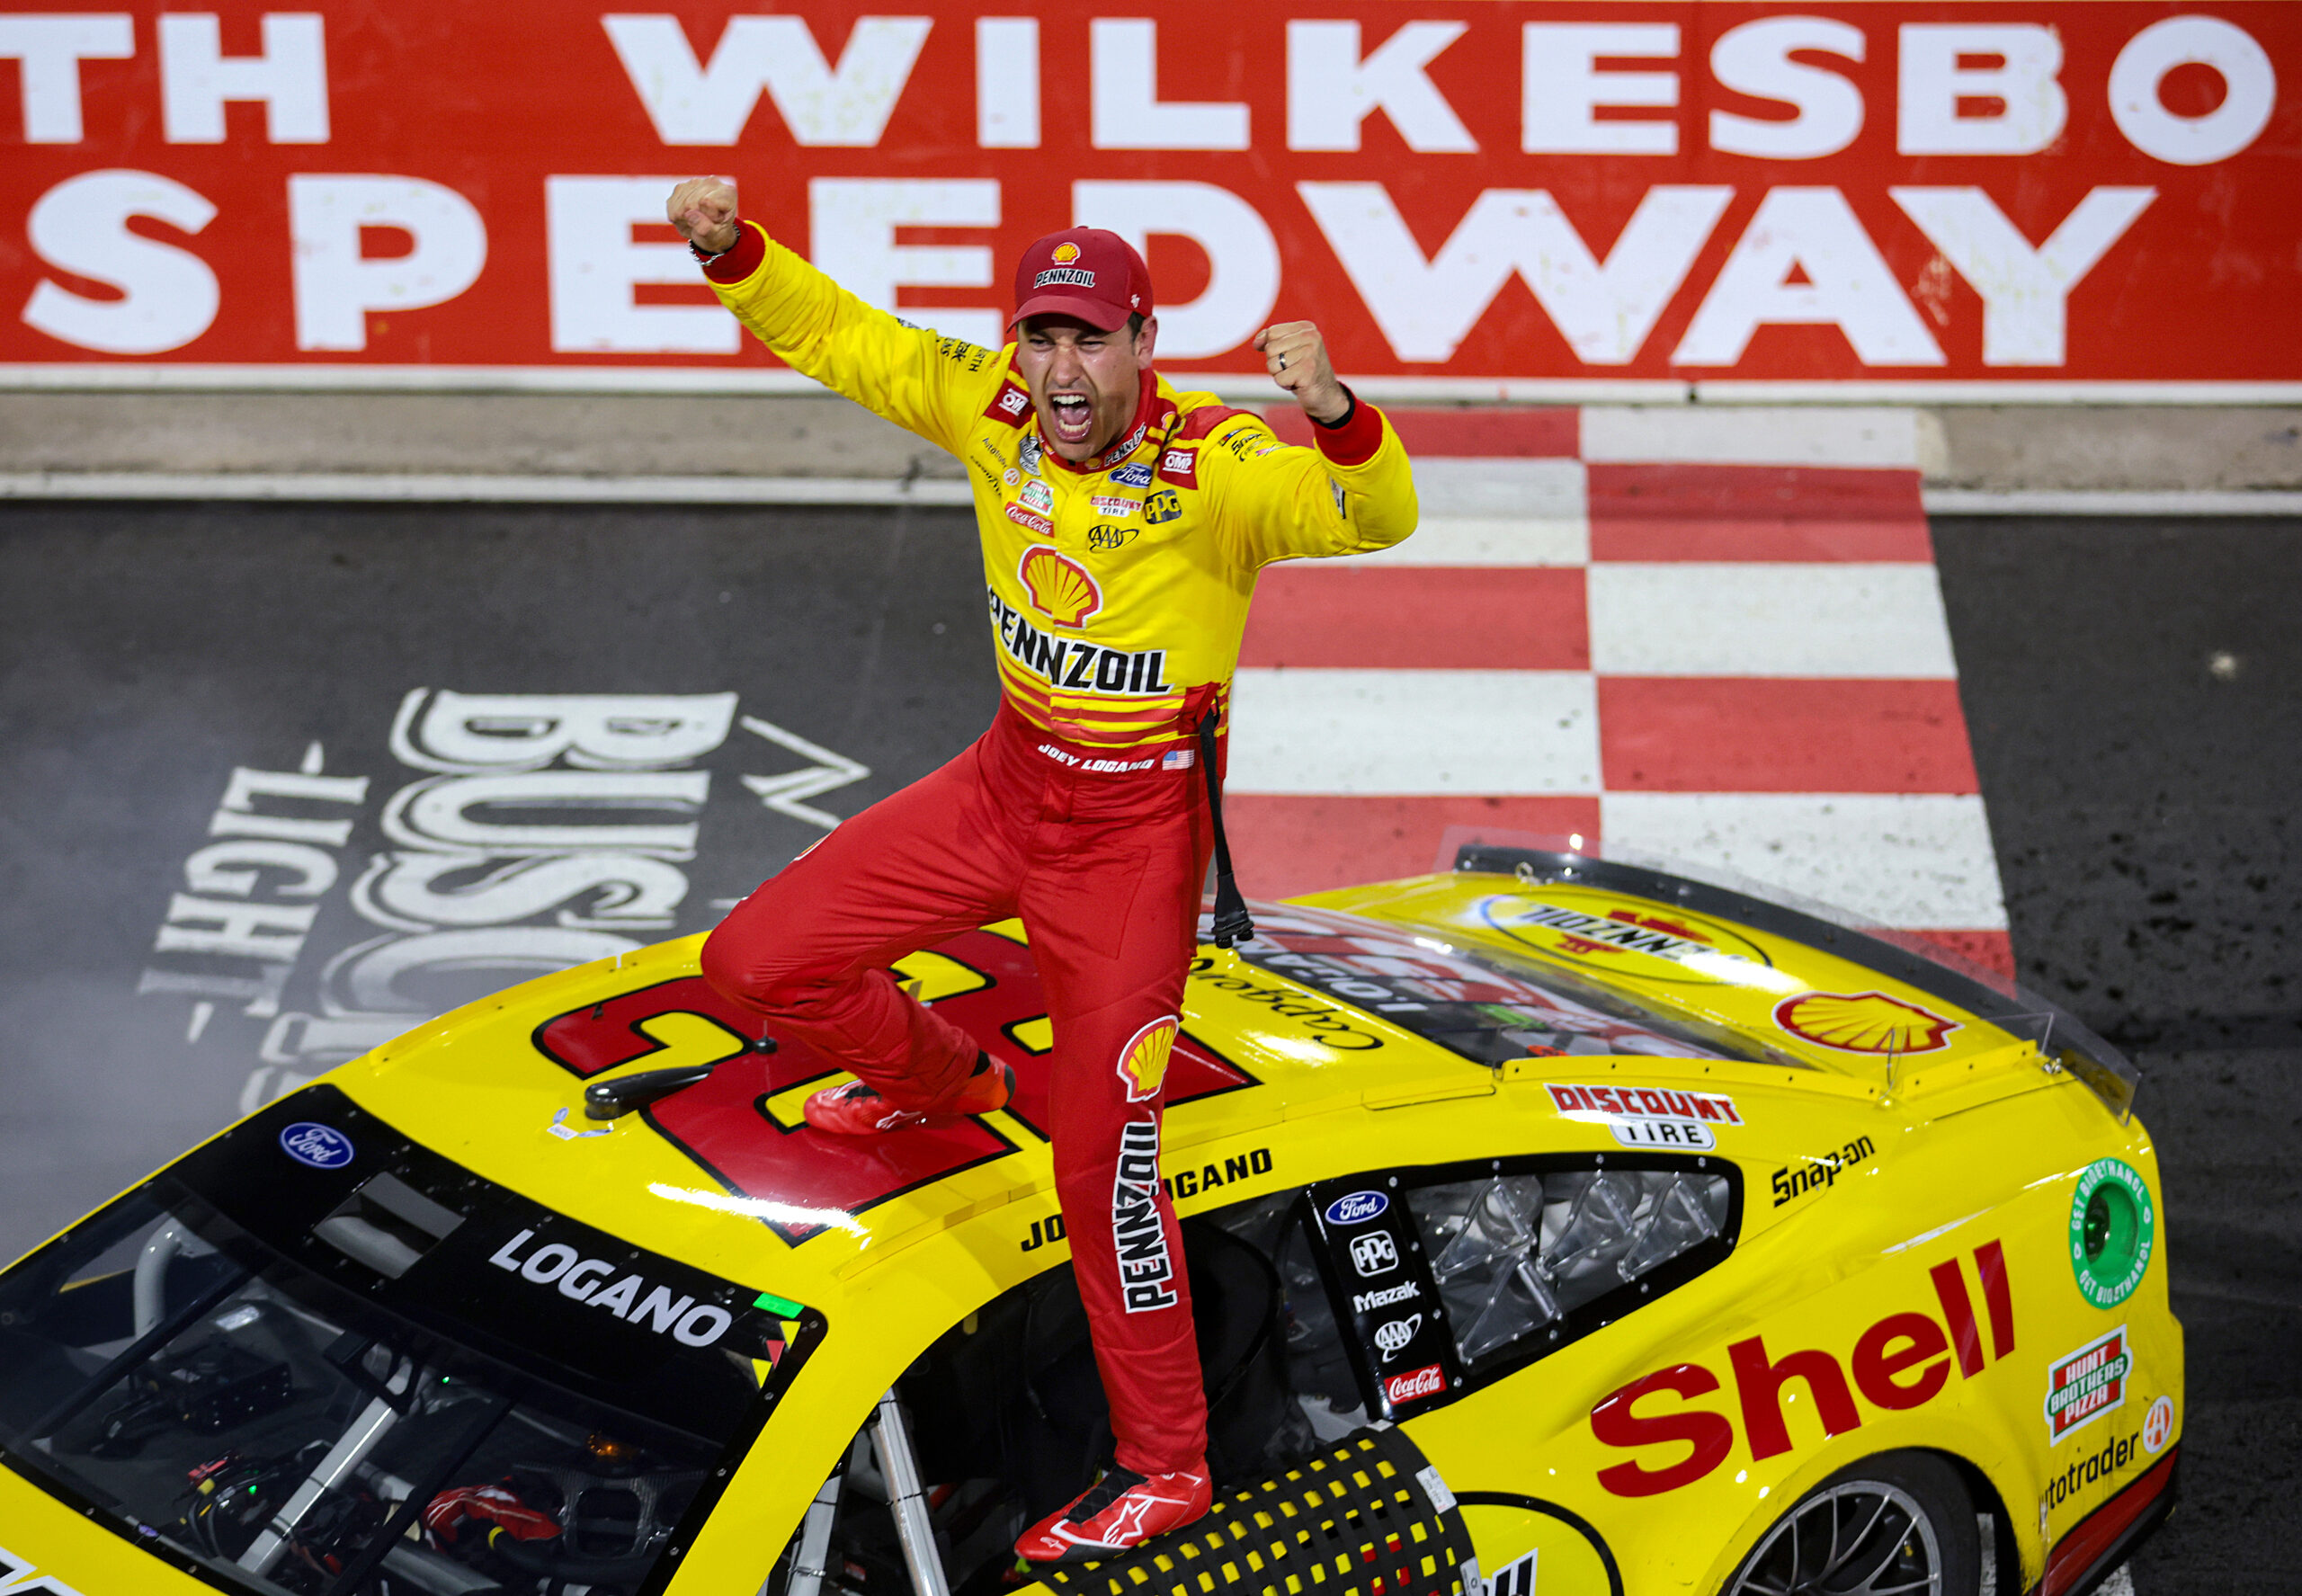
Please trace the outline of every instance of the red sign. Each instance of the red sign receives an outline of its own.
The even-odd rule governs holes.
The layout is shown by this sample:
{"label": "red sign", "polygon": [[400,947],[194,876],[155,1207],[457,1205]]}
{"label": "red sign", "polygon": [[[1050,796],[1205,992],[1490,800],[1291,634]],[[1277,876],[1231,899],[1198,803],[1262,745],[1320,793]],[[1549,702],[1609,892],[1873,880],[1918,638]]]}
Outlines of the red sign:
{"label": "red sign", "polygon": [[674,180],[709,172],[736,178],[745,210],[866,299],[959,337],[998,341],[1013,262],[1031,238],[1081,220],[1124,231],[1146,247],[1160,297],[1160,359],[1169,367],[1259,372],[1246,339],[1272,318],[1316,318],[1348,374],[1442,379],[1492,393],[1506,380],[2302,381],[2302,7],[2246,3],[1487,4],[1463,6],[1165,4],[1147,19],[1058,6],[1033,18],[907,3],[897,16],[816,0],[765,13],[703,3],[602,13],[523,0],[307,0],[312,10],[169,11],[42,4],[1,14],[0,138],[19,144],[0,175],[0,363],[514,368],[679,367],[756,374],[775,363],[715,305],[660,215]]}

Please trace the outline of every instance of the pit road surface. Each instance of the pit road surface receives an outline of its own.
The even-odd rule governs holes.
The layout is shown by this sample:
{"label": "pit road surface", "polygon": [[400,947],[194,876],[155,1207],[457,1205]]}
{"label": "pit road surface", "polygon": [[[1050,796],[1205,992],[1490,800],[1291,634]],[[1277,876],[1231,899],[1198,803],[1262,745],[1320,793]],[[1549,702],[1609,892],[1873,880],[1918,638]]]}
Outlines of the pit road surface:
{"label": "pit road surface", "polygon": [[[433,1009],[522,976],[518,960],[696,932],[822,830],[958,752],[995,708],[974,540],[962,513],[16,504],[0,508],[0,1255],[22,1250],[281,1086],[357,1049],[395,1005]],[[2139,1593],[2292,1592],[2302,1573],[2302,522],[1937,522],[1937,557],[2021,976],[2133,1052],[2146,1076],[2137,1108],[2158,1138],[2167,1184],[2166,1249],[2190,1354],[2183,1507],[2134,1570]],[[654,805],[629,820],[694,830],[691,856],[551,914],[517,915],[522,880],[372,872],[371,858],[446,846],[472,817],[425,809],[423,786],[453,761],[424,720],[442,692],[736,695],[701,785],[663,771],[623,772]],[[228,961],[155,945],[201,850],[248,836],[236,814],[286,810],[309,820],[302,866],[259,869],[245,900],[267,908],[243,933],[302,940],[277,994],[224,994]],[[567,880],[599,846],[565,834],[566,810],[506,807],[488,819],[533,828],[536,883]],[[241,901],[210,855],[211,903]],[[231,802],[234,771],[256,771],[254,797]]]}

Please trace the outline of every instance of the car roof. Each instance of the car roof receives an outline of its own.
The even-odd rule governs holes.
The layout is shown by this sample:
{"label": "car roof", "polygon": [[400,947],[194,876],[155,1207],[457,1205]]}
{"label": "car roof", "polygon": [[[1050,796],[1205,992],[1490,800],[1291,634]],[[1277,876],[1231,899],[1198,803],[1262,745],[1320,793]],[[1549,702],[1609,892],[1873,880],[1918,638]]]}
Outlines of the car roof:
{"label": "car roof", "polygon": [[[1198,949],[1164,1083],[1169,1168],[1185,1148],[1289,1121],[1290,1135],[1315,1135],[1317,1118],[1490,1093],[1499,1079],[1573,1082],[1633,1053],[1644,1080],[1758,1084],[1864,1105],[1949,1092],[1962,1105],[2039,1075],[2039,1048],[1984,987],[1964,1006],[1958,977],[1916,985],[1880,944],[1769,918],[1763,905],[1681,895],[1673,878],[1597,880],[1463,870],[1355,887],[1258,908],[1258,940],[1242,950]],[[759,1049],[772,1028],[713,992],[696,973],[700,936],[665,943],[525,983],[422,1026],[327,1077],[372,1113],[477,1173],[632,1242],[807,1304],[831,1305],[917,1240],[1053,1189],[1044,1106],[1054,1042],[1023,927],[1012,922],[966,933],[896,965],[903,983],[1019,1070],[1017,1099],[1002,1113],[861,1142],[806,1128],[799,1107],[835,1067],[788,1038]],[[1600,1041],[1528,1052],[1433,1028],[1415,994],[1437,994],[1498,1036],[1512,983],[1540,985]],[[584,1117],[583,1085],[607,1074],[717,1061],[710,1078],[606,1125]]]}

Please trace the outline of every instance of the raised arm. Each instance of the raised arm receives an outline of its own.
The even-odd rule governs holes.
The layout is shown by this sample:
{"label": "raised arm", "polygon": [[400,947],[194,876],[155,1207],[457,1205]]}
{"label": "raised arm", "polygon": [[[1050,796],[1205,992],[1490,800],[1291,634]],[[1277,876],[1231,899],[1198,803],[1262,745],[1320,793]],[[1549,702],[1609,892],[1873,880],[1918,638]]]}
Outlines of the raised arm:
{"label": "raised arm", "polygon": [[1006,354],[914,326],[866,304],[771,237],[760,224],[739,217],[736,187],[726,178],[702,177],[681,183],[667,200],[667,218],[704,260],[704,272],[722,303],[787,363],[885,418],[956,454],[962,447],[971,422],[1000,391],[1009,362]]}
{"label": "raised arm", "polygon": [[1299,405],[1313,425],[1315,447],[1308,450],[1280,444],[1262,420],[1242,413],[1214,427],[1205,451],[1222,495],[1218,517],[1240,562],[1255,567],[1276,560],[1367,552],[1396,544],[1414,531],[1418,514],[1411,468],[1403,446],[1379,410],[1358,400],[1335,375],[1316,325],[1291,321],[1267,327],[1254,339],[1274,381]]}

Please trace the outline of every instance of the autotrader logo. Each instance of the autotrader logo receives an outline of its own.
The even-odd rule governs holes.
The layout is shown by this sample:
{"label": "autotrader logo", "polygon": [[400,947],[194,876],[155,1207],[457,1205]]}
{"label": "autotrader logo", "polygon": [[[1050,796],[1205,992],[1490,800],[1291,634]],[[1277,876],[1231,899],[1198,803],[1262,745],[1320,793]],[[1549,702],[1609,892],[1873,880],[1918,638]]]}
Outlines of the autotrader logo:
{"label": "autotrader logo", "polygon": [[1369,1277],[1389,1271],[1397,1266],[1398,1257],[1393,1239],[1387,1230],[1358,1236],[1352,1241],[1350,1249],[1354,1266],[1361,1276]]}

